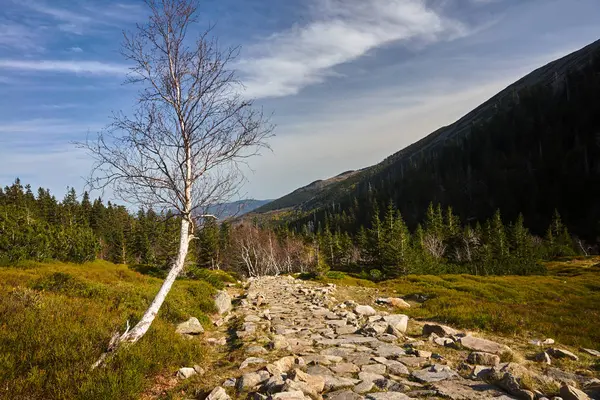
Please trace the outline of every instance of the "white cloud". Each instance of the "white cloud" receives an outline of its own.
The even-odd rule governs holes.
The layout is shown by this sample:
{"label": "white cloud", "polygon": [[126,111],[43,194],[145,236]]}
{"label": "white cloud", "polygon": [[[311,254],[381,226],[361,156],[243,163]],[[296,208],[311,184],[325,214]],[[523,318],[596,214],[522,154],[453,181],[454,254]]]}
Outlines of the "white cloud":
{"label": "white cloud", "polygon": [[309,85],[321,82],[334,73],[333,68],[337,66],[357,59],[378,47],[400,40],[420,40],[428,42],[460,36],[466,32],[465,26],[456,21],[446,18],[427,6],[423,0],[316,0],[315,6],[311,11],[312,21],[302,26],[296,25],[286,31],[274,34],[248,49],[248,58],[242,59],[237,66],[241,72],[247,89],[246,94],[251,97],[277,97],[296,94],[303,88]]}
{"label": "white cloud", "polygon": [[71,52],[75,53],[79,53],[83,52],[83,49],[80,47],[74,46],[76,47],[70,47],[68,50]]}
{"label": "white cloud", "polygon": [[128,67],[122,64],[106,63],[95,61],[73,61],[51,60],[34,60],[36,61],[24,60],[0,59],[0,69],[6,69],[24,71],[44,72],[67,73],[74,73],[96,75],[111,75],[124,76],[128,71]]}

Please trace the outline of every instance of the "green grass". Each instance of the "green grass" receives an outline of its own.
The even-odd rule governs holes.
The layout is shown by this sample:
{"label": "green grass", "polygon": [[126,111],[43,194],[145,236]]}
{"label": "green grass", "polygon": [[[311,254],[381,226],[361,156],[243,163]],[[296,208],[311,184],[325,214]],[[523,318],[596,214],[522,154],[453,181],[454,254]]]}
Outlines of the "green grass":
{"label": "green grass", "polygon": [[[528,339],[540,337],[550,337],[562,344],[600,349],[600,331],[597,324],[600,319],[600,267],[596,265],[599,260],[578,260],[548,263],[548,276],[504,276],[440,275],[410,275],[404,278],[377,283],[377,287],[383,293],[405,297],[418,294],[427,296],[428,300],[402,312],[414,318],[433,320],[457,326],[464,329],[477,329],[504,335],[518,335]],[[337,284],[371,286],[367,282],[347,277],[341,280],[329,280]]]}
{"label": "green grass", "polygon": [[198,317],[206,328],[210,327],[208,315],[215,311],[211,296],[216,289],[204,281],[178,280],[169,294],[157,318],[146,336],[134,345],[123,349],[106,367],[90,372],[90,366],[102,353],[115,329],[122,331],[127,320],[134,324],[141,315],[160,287],[161,280],[132,271],[125,266],[96,261],[82,265],[53,263],[43,264],[32,263],[0,268],[0,398],[13,399],[137,399],[157,374],[173,374],[179,367],[202,363],[208,355],[201,339],[185,340],[175,334],[175,324],[183,321],[192,316]]}

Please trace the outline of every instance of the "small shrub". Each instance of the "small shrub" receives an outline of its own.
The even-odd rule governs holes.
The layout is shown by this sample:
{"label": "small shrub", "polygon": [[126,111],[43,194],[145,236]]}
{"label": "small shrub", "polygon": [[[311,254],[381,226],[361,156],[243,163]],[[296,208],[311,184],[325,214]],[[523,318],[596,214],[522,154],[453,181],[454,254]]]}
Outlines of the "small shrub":
{"label": "small shrub", "polygon": [[374,281],[377,282],[382,280],[383,278],[383,274],[380,270],[376,269],[371,269],[369,272],[369,278]]}
{"label": "small shrub", "polygon": [[327,278],[335,280],[340,280],[345,278],[346,276],[343,272],[337,271],[330,271],[325,274],[325,275]]}

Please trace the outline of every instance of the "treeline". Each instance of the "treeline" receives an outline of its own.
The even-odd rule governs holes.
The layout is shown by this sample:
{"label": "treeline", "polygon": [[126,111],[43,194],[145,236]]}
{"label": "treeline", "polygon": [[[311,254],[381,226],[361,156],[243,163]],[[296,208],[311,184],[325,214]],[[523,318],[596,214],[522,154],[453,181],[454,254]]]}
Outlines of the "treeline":
{"label": "treeline", "polygon": [[[12,185],[0,190],[0,265],[8,265],[27,260],[43,261],[52,260],[81,263],[99,258],[116,263],[128,264],[142,272],[163,275],[177,255],[180,222],[177,216],[170,212],[157,212],[151,209],[131,213],[123,206],[96,199],[92,201],[86,191],[79,200],[75,189],[70,189],[60,202],[46,189],[39,188],[35,195],[30,185],[23,186],[18,178]],[[302,238],[292,234],[277,235],[271,230],[259,228],[257,224],[238,224],[233,226],[226,222],[219,224],[212,218],[198,220],[198,227],[187,258],[185,274],[189,277],[203,278],[205,269],[227,269],[248,276],[307,271],[310,267],[307,255],[311,250],[305,246]]]}
{"label": "treeline", "polygon": [[79,200],[74,189],[70,189],[60,202],[47,189],[39,188],[35,195],[30,185],[23,186],[18,178],[12,185],[0,190],[0,260],[4,263],[12,263],[24,260],[55,260],[77,262],[81,263],[99,258],[118,263],[166,263],[176,252],[178,225],[172,213],[158,214],[151,210],[141,211],[132,216],[125,207],[110,203],[104,204],[100,198],[92,201],[86,191]]}
{"label": "treeline", "polygon": [[464,224],[449,206],[445,211],[440,205],[430,204],[425,213],[426,219],[411,232],[407,226],[401,214],[391,202],[382,213],[375,202],[372,212],[372,221],[367,227],[361,226],[354,234],[343,227],[348,223],[338,214],[326,214],[324,225],[311,220],[302,227],[302,234],[321,259],[313,262],[323,269],[329,268],[359,272],[373,279],[391,278],[408,274],[429,274],[462,273],[480,275],[524,275],[545,273],[545,269],[539,261],[564,256],[573,256],[577,254],[576,246],[556,210],[544,238],[532,235],[526,227],[522,215],[512,222],[505,223],[499,210],[484,223]]}
{"label": "treeline", "polygon": [[[481,275],[532,274],[545,272],[539,260],[575,255],[581,247],[573,241],[557,211],[544,238],[532,235],[525,227],[522,216],[511,222],[506,222],[498,211],[485,223],[463,223],[451,208],[429,205],[424,222],[411,231],[400,212],[390,202],[385,210],[380,210],[374,198],[371,203],[371,222],[354,229],[353,216],[342,212],[326,212],[323,225],[315,218],[298,229],[288,225],[272,229],[261,224],[256,220],[232,224],[209,218],[199,220],[188,258],[185,275],[201,279],[206,269],[223,269],[250,276],[327,270],[331,268],[359,272],[374,280],[410,274],[467,273]],[[38,189],[36,196],[29,185],[23,186],[18,179],[0,191],[0,264],[10,264],[25,260],[60,260],[80,263],[98,258],[131,265],[143,272],[163,275],[177,254],[179,234],[179,218],[170,212],[160,213],[150,210],[140,210],[133,215],[125,207],[96,199],[92,201],[87,193],[82,194],[80,202],[74,189],[70,189],[60,202],[45,189]]]}

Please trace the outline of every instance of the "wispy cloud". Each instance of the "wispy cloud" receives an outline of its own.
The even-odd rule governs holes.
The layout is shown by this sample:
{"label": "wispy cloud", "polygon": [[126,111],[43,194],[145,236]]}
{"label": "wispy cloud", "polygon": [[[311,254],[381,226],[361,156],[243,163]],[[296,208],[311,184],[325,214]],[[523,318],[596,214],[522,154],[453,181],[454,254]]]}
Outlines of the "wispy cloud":
{"label": "wispy cloud", "polygon": [[0,59],[0,69],[6,69],[22,71],[44,72],[63,73],[73,73],[95,75],[110,75],[123,76],[128,72],[128,67],[122,64],[108,63],[93,61],[73,61],[51,60],[22,60]]}
{"label": "wispy cloud", "polygon": [[78,2],[75,6],[70,5],[68,8],[62,7],[58,7],[46,1],[34,0],[28,0],[17,4],[25,7],[37,14],[46,16],[59,23],[55,25],[60,31],[81,35],[85,34],[95,27],[102,26],[117,26],[124,21],[132,21],[138,19],[142,15],[142,9],[139,5],[135,4],[113,3],[98,5],[99,2],[91,1]]}
{"label": "wispy cloud", "polygon": [[36,31],[25,25],[4,20],[6,21],[0,21],[0,47],[14,48],[20,50],[34,50],[39,49],[38,38]]}
{"label": "wispy cloud", "polygon": [[374,49],[392,42],[403,40],[418,40],[428,42],[460,36],[466,32],[466,28],[459,22],[445,17],[426,5],[423,0],[392,0],[383,2],[379,0],[317,0],[311,11],[312,18],[310,22],[304,25],[296,25],[286,31],[274,34],[248,49],[248,57],[240,61],[237,67],[242,72],[248,95],[252,97],[277,97],[295,94],[305,87],[322,81],[333,74],[333,67],[358,59]]}

